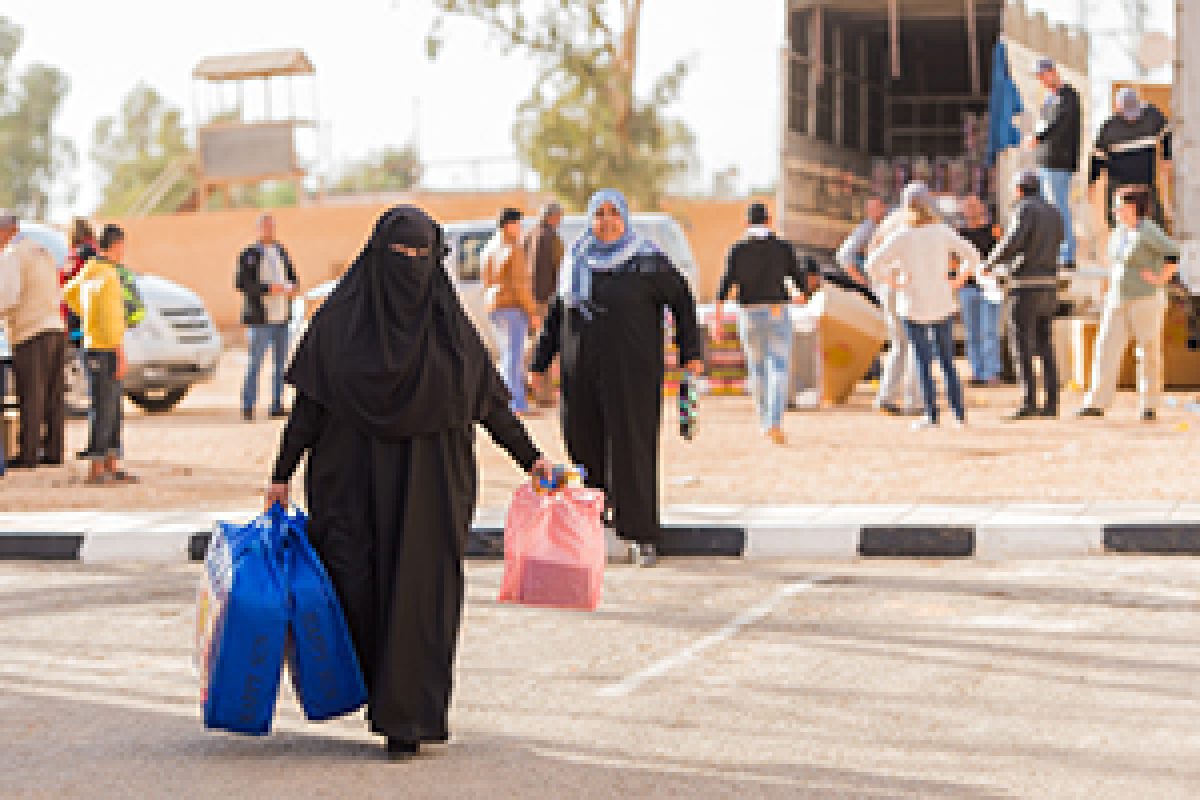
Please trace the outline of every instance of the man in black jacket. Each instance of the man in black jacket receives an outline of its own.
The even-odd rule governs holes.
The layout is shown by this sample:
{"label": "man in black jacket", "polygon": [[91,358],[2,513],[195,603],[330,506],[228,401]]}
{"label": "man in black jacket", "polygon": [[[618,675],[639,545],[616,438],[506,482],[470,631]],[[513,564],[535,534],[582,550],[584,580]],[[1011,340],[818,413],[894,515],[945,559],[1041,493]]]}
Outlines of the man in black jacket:
{"label": "man in black jacket", "polygon": [[286,415],[282,402],[284,372],[289,344],[288,335],[291,318],[291,300],[295,293],[297,280],[295,271],[286,250],[276,239],[274,218],[267,213],[258,219],[258,240],[240,253],[235,286],[244,296],[242,320],[249,330],[249,358],[242,395],[242,416],[247,421],[253,420],[260,372],[268,347],[272,348],[274,367],[271,418],[279,418]]}
{"label": "man in black jacket", "polygon": [[[1057,265],[1059,249],[1064,238],[1064,222],[1058,211],[1043,198],[1040,179],[1037,173],[1028,171],[1019,175],[1017,189],[1020,197],[1007,231],[980,269],[983,273],[1006,272],[1009,292],[1009,333],[1011,345],[1016,354],[1019,378],[1024,388],[1024,403],[1009,419],[1016,420],[1041,417],[1057,417],[1059,409],[1059,388],[1053,340],[1053,322],[1057,309]],[[1035,355],[1041,359],[1046,403],[1039,408],[1033,361]],[[1001,264],[1013,266],[997,270]]]}
{"label": "man in black jacket", "polygon": [[1164,226],[1163,210],[1157,186],[1160,152],[1164,162],[1170,164],[1172,156],[1172,136],[1168,121],[1157,107],[1143,102],[1133,88],[1123,88],[1117,94],[1115,100],[1115,112],[1102,126],[1097,136],[1091,158],[1088,182],[1090,196],[1092,188],[1103,172],[1107,173],[1105,210],[1110,228],[1115,227],[1113,200],[1118,190],[1129,185],[1150,187],[1153,219]]}
{"label": "man in black jacket", "polygon": [[1076,245],[1070,205],[1071,184],[1075,174],[1079,171],[1082,129],[1082,109],[1079,93],[1062,79],[1053,60],[1045,57],[1038,59],[1035,68],[1035,75],[1048,93],[1041,110],[1041,118],[1034,133],[1026,142],[1027,146],[1035,150],[1045,197],[1061,214],[1065,236],[1060,250],[1059,261],[1066,268],[1073,269],[1076,262]]}
{"label": "man in black jacket", "polygon": [[776,444],[785,444],[781,421],[788,402],[793,331],[788,308],[793,296],[806,291],[809,272],[802,268],[791,245],[779,239],[769,227],[769,215],[765,204],[755,203],[749,207],[747,234],[730,251],[717,297],[718,325],[720,308],[736,286],[740,308],[739,334],[746,357],[751,386],[763,432]]}

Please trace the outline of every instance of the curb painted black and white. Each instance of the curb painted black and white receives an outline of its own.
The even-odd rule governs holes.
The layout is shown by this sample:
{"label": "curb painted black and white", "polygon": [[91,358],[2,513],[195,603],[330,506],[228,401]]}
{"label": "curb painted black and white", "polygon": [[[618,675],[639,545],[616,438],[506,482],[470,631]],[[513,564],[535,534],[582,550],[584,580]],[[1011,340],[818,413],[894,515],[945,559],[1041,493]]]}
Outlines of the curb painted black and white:
{"label": "curb painted black and white", "polygon": [[[661,554],[665,557],[842,560],[865,558],[981,559],[986,560],[1061,558],[1121,554],[1200,555],[1200,506],[1115,504],[1111,506],[1017,506],[999,507],[925,506],[683,507],[667,510]],[[73,513],[0,514],[0,560],[79,560],[87,562],[170,562],[202,559],[215,520],[248,520],[253,514],[245,512]],[[468,542],[468,557],[476,559],[502,559],[502,513],[481,513]],[[609,551],[615,559],[622,547],[610,534]]]}

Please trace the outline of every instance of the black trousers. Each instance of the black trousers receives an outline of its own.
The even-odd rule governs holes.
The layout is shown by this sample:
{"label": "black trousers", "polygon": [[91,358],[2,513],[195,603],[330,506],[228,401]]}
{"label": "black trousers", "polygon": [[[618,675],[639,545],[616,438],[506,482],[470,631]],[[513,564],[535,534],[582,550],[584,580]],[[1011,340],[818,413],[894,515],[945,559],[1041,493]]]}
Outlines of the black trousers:
{"label": "black trousers", "polygon": [[65,397],[65,335],[60,331],[47,331],[13,346],[13,366],[15,390],[20,406],[19,451],[11,460],[25,466],[36,466],[40,461],[62,463],[64,456]]}
{"label": "black trousers", "polygon": [[84,362],[88,380],[91,405],[89,412],[89,432],[87,448],[79,455],[83,460],[97,461],[123,456],[122,441],[123,412],[122,407],[123,389],[121,381],[116,378],[118,359],[116,351],[108,350],[87,350],[84,354]]}
{"label": "black trousers", "polygon": [[624,540],[658,545],[662,539],[658,503],[658,464],[662,406],[661,373],[648,373],[639,379],[611,380],[602,373],[580,374],[584,370],[564,367],[561,416],[564,438],[571,460],[587,469],[587,486],[604,490],[613,514],[613,522],[617,535]]}
{"label": "black trousers", "polygon": [[[1009,313],[1009,332],[1010,342],[1016,361],[1017,376],[1024,389],[1024,408],[1057,412],[1059,403],[1059,385],[1053,338],[1053,324],[1058,304],[1057,291],[1053,289],[1016,289],[1011,294]],[[1034,368],[1034,357],[1040,357],[1046,404],[1040,405],[1037,401],[1037,380]]]}

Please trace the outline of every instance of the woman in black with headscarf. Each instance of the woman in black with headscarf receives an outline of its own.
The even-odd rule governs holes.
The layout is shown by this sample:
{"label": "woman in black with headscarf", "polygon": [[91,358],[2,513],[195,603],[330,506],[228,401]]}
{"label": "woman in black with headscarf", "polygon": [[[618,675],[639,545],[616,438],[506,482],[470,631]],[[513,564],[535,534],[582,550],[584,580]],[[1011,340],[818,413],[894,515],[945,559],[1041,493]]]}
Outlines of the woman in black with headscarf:
{"label": "woman in black with headscarf", "polygon": [[386,737],[389,756],[402,759],[417,753],[422,742],[445,742],[454,657],[464,595],[463,553],[476,502],[475,423],[480,423],[527,473],[544,470],[541,454],[510,409],[510,397],[441,264],[444,254],[443,230],[419,208],[399,205],[381,216],[366,247],[313,319],[285,377],[297,391],[267,495],[267,504],[289,500],[288,483],[305,451],[309,452],[306,476],[310,539],[323,561],[341,601],[368,687],[368,718],[372,731]]}
{"label": "woman in black with headscarf", "polygon": [[635,231],[622,193],[608,188],[593,195],[588,208],[589,229],[574,243],[563,262],[558,295],[551,305],[536,347],[531,372],[539,391],[554,357],[561,356],[563,434],[571,459],[586,468],[588,485],[606,491],[617,535],[630,542],[631,560],[641,566],[654,566],[661,537],[658,503],[658,467],[664,369],[664,310],[672,312],[681,364],[694,375],[702,371],[702,347],[693,295],[686,279],[658,247]]}

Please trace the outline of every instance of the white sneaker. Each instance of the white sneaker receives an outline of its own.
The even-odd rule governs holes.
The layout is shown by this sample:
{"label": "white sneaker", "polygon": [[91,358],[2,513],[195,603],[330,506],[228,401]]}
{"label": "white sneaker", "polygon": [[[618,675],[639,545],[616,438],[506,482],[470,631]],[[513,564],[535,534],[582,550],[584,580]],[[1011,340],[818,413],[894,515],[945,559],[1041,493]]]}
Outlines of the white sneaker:
{"label": "white sneaker", "polygon": [[938,423],[926,417],[923,417],[912,422],[910,427],[912,431],[917,432],[932,429],[937,427]]}
{"label": "white sneaker", "polygon": [[967,423],[965,419],[955,418],[951,420],[951,427],[957,430],[961,430],[967,427]]}

